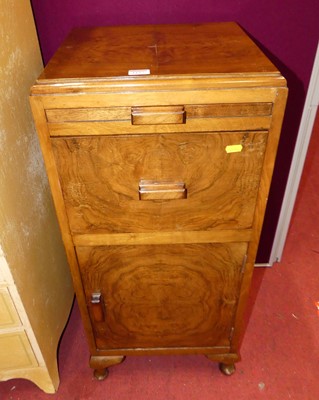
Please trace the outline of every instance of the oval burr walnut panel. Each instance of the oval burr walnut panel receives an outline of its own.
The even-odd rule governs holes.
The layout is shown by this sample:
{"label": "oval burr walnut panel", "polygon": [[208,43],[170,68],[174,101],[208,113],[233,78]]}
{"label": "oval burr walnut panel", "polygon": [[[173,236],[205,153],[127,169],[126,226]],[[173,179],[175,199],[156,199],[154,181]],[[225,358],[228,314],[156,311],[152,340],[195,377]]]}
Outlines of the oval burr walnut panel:
{"label": "oval burr walnut panel", "polygon": [[[91,233],[110,233],[229,229],[251,229],[268,134],[266,131],[248,132],[205,133],[142,135],[129,135],[59,138],[52,139],[52,144],[72,234]],[[156,182],[159,186],[168,183],[183,182],[188,195],[180,198],[174,196],[152,201],[140,201],[139,186],[142,181]]]}
{"label": "oval burr walnut panel", "polygon": [[[77,253],[81,274],[98,350],[134,348],[198,347],[199,342],[202,347],[221,346],[230,346],[230,337],[241,284],[242,269],[247,247],[247,243],[232,243],[226,244],[217,243],[213,244],[126,246],[77,247]],[[101,312],[96,312],[96,298],[101,299]]]}

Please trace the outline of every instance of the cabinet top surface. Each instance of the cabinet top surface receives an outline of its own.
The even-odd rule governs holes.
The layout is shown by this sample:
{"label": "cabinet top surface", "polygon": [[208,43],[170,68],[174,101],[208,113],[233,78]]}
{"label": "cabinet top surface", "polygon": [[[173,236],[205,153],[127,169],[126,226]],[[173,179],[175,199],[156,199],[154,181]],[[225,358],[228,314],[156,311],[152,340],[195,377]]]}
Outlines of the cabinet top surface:
{"label": "cabinet top surface", "polygon": [[[39,83],[48,83],[54,81],[68,81],[94,79],[120,79],[124,80],[153,79],[157,77],[169,78],[178,76],[182,77],[215,76],[237,74],[252,75],[279,75],[278,70],[236,23],[216,23],[181,25],[156,25],[78,28],[73,30],[52,58],[37,81]],[[129,76],[129,70],[143,70],[141,75]]]}

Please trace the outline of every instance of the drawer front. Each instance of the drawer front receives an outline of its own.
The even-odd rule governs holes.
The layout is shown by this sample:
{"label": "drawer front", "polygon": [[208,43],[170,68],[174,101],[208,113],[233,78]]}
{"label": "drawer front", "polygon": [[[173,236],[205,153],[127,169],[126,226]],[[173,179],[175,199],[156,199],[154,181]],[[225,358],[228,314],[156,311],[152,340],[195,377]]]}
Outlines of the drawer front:
{"label": "drawer front", "polygon": [[31,367],[34,367],[38,365],[37,361],[25,332],[15,332],[8,334],[0,334],[0,370],[13,370]]}
{"label": "drawer front", "polygon": [[233,103],[188,105],[188,104],[145,106],[104,107],[49,109],[45,110],[51,136],[60,136],[122,134],[182,132],[191,132],[241,130],[248,125],[253,129],[269,129],[271,120],[272,102],[262,103]]}
{"label": "drawer front", "polygon": [[77,253],[89,311],[95,335],[97,349],[164,347],[193,347],[230,346],[229,338],[239,295],[241,279],[241,272],[247,248],[246,243],[233,243],[231,244],[210,244],[172,245],[88,247],[77,247]]}
{"label": "drawer front", "polygon": [[7,289],[5,288],[0,288],[0,329],[6,328],[10,328],[15,327],[20,325],[20,320],[15,308],[13,302],[9,293]]}
{"label": "drawer front", "polygon": [[264,131],[243,132],[143,135],[59,138],[51,139],[71,230],[73,234],[90,233],[148,232],[227,229],[251,229],[268,133]]}

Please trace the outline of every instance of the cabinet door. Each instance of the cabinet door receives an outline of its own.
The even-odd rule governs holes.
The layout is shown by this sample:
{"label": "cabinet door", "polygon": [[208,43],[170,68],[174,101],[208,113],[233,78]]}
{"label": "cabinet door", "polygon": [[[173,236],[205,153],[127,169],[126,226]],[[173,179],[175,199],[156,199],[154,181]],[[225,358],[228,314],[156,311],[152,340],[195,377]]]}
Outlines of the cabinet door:
{"label": "cabinet door", "polygon": [[247,248],[247,243],[217,244],[166,245],[91,247],[77,247],[77,253],[89,311],[95,335],[97,348],[101,350],[121,348],[176,347],[198,347],[229,346],[234,314],[238,301],[241,282],[241,272]]}
{"label": "cabinet door", "polygon": [[70,226],[72,233],[103,233],[144,232],[227,229],[250,229],[252,224],[267,140],[268,135],[266,131],[240,132],[139,135],[92,137],[54,138],[52,142]]}

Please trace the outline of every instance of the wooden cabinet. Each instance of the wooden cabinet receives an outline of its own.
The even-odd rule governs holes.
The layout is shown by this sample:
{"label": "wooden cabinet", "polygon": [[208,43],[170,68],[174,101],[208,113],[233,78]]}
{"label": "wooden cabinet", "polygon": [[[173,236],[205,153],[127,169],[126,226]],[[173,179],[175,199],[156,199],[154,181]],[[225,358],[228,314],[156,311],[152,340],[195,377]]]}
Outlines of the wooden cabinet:
{"label": "wooden cabinet", "polygon": [[143,354],[205,354],[212,360],[220,362],[222,371],[230,375],[234,370],[234,363],[240,359],[239,344],[243,334],[243,319],[276,153],[287,94],[285,79],[235,23],[144,26],[77,29],[72,32],[32,88],[31,103],[66,249],[91,353],[90,365],[101,380],[107,373],[107,367],[121,362],[126,355]]}

